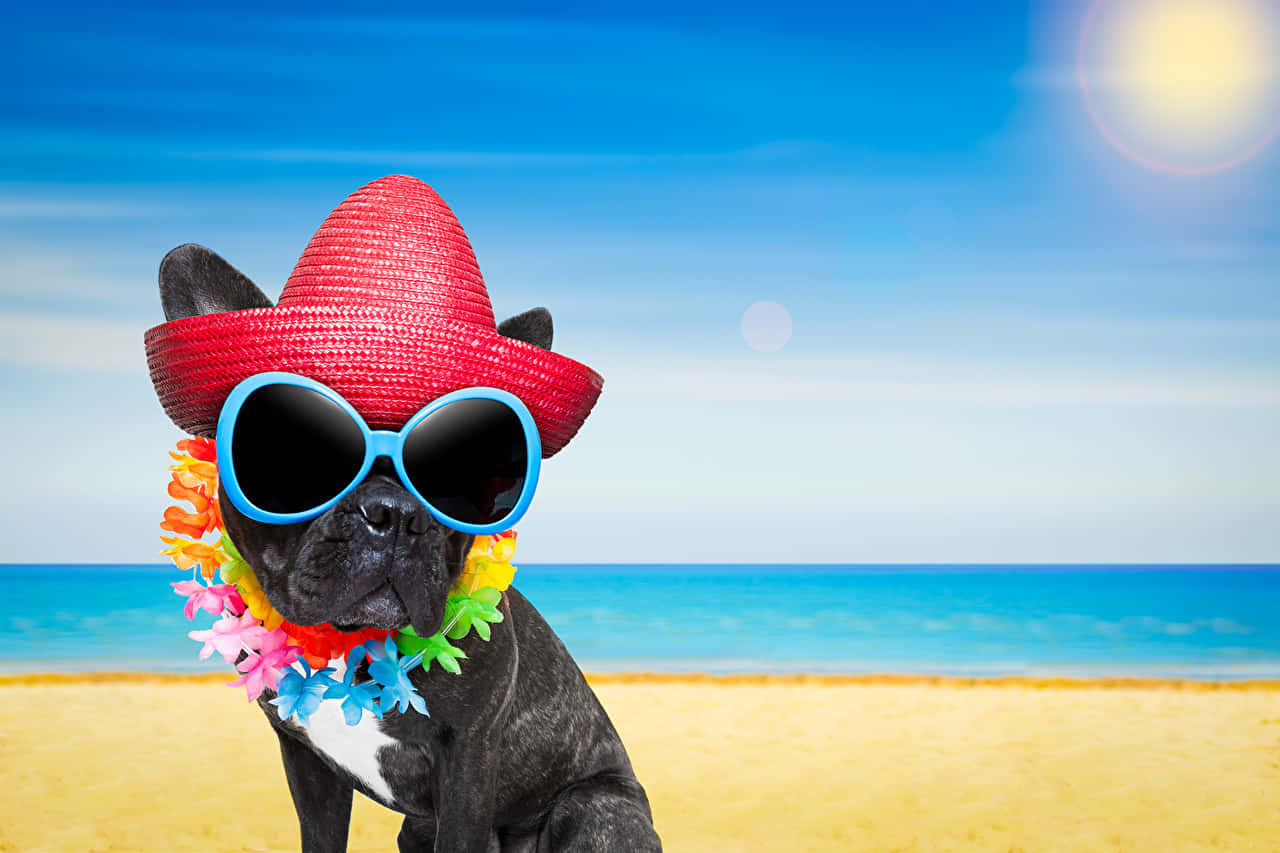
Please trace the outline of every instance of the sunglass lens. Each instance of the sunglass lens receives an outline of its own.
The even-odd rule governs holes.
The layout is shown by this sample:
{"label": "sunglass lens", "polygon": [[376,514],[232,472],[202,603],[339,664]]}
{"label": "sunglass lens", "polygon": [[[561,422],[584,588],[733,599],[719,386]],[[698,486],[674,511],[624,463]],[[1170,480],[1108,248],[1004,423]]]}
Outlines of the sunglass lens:
{"label": "sunglass lens", "polygon": [[235,420],[231,451],[235,476],[241,491],[259,509],[279,513],[298,513],[318,507],[340,493],[357,476],[364,461],[365,445],[360,427],[340,405],[313,389],[287,384],[271,384],[252,391],[244,401]]}
{"label": "sunglass lens", "polygon": [[523,490],[529,463],[524,427],[516,413],[504,403],[492,399],[474,398],[450,403],[433,412],[411,430],[404,443],[403,458],[406,476],[422,496],[438,510],[463,523],[482,525],[500,522],[512,512]]}

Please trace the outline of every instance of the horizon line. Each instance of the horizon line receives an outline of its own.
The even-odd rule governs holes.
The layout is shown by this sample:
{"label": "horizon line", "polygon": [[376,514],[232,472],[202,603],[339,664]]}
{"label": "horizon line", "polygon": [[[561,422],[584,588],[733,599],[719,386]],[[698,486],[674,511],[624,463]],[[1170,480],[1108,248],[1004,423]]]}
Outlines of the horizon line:
{"label": "horizon line", "polygon": [[[1248,569],[1280,570],[1280,562],[1194,562],[1080,561],[1029,562],[1009,561],[985,562],[765,562],[728,561],[718,562],[688,561],[642,562],[559,561],[544,562],[522,562],[518,565],[533,567],[587,567],[592,566],[651,567],[655,568],[699,566],[716,567],[806,567],[829,568],[967,568],[971,567],[1078,568],[1159,568],[1176,569],[1214,567]],[[167,569],[185,573],[189,570],[175,570],[171,563],[26,561],[12,562],[2,561],[0,568],[23,567],[85,567]]]}

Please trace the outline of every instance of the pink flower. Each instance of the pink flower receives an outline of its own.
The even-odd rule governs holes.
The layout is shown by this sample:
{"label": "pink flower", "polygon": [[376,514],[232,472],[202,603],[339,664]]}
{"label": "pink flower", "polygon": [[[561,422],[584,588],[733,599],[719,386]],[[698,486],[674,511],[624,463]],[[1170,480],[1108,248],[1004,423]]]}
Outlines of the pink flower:
{"label": "pink flower", "polygon": [[233,615],[238,615],[244,612],[245,606],[235,586],[228,584],[206,586],[194,580],[171,582],[176,594],[189,596],[183,612],[188,620],[193,619],[197,611],[202,609],[215,616],[221,616],[225,609],[230,609]]}
{"label": "pink flower", "polygon": [[239,617],[227,615],[213,624],[210,630],[188,632],[191,639],[205,643],[198,657],[203,660],[216,651],[221,655],[227,663],[234,663],[242,650],[251,651],[260,648],[263,639],[268,633],[257,618],[247,611]]}
{"label": "pink flower", "polygon": [[277,629],[267,633],[261,640],[261,645],[257,652],[250,651],[247,657],[238,664],[236,669],[244,674],[228,686],[245,686],[249,701],[257,699],[266,688],[276,689],[283,670],[297,660],[299,647],[284,645],[288,638],[284,631]]}

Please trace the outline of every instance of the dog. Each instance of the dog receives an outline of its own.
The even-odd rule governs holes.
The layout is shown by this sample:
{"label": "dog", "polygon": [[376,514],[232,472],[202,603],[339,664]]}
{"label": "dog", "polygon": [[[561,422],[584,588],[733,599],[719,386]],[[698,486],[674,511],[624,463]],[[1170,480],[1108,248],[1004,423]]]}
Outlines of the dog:
{"label": "dog", "polygon": [[[473,634],[457,642],[467,656],[460,676],[437,668],[411,670],[411,683],[426,701],[428,714],[388,711],[380,721],[366,713],[356,726],[345,725],[333,702],[323,702],[306,727],[280,718],[270,689],[257,699],[278,736],[285,774],[299,821],[303,853],[333,853],[346,849],[354,790],[405,816],[397,841],[401,853],[420,851],[484,853],[495,851],[661,851],[648,801],[617,732],[568,651],[534,606],[513,587],[505,591],[498,606],[503,617],[486,643]],[[297,625],[327,624],[344,631],[414,627],[424,638],[440,629],[450,588],[462,571],[474,536],[441,524],[405,487],[388,458],[380,457],[360,483],[320,516],[299,523],[267,524],[247,517],[221,488],[219,498],[225,531],[257,578],[273,608]],[[160,295],[166,321],[274,306],[254,283],[211,250],[189,243],[170,252],[160,264]],[[498,324],[500,335],[550,352],[554,328],[549,311],[538,307]],[[374,590],[353,601],[346,593],[357,581]],[[362,663],[355,681],[368,680]],[[387,582],[369,584],[372,575]]]}

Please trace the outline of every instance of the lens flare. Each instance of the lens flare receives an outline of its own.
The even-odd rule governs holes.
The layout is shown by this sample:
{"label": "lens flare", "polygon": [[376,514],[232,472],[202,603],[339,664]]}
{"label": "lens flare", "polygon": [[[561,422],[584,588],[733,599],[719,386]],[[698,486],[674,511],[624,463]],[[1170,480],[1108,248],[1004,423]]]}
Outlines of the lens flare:
{"label": "lens flare", "polygon": [[1179,175],[1203,175],[1230,169],[1257,155],[1280,134],[1280,65],[1276,58],[1280,45],[1280,24],[1267,4],[1258,0],[1096,0],[1089,9],[1081,31],[1077,53],[1077,78],[1084,104],[1094,124],[1112,146],[1146,168]]}
{"label": "lens flare", "polygon": [[744,312],[741,322],[741,332],[744,339],[751,348],[760,352],[774,352],[782,348],[790,339],[792,332],[792,319],[787,309],[778,303],[771,301],[759,301],[749,306]]}

